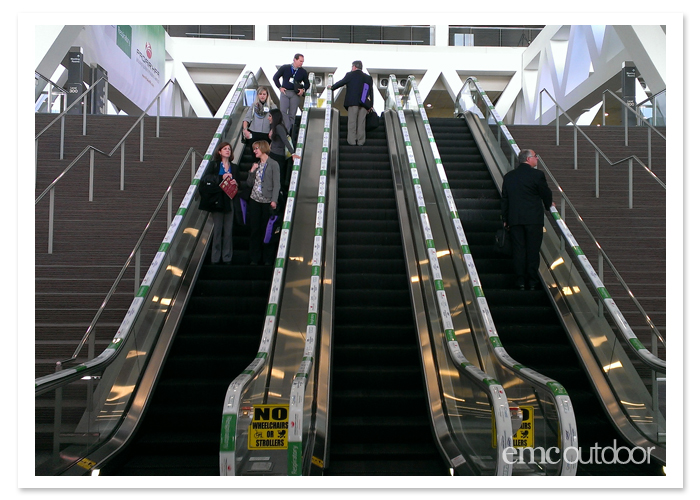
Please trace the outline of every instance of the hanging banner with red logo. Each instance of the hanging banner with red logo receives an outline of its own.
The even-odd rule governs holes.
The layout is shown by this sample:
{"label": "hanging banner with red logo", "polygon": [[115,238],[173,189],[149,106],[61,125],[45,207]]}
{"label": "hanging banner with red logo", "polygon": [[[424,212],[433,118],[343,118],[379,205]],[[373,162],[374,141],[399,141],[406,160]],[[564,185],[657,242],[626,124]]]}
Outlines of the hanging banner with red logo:
{"label": "hanging banner with red logo", "polygon": [[[167,81],[165,74],[165,31],[162,25],[96,25],[86,26],[80,38],[86,64],[98,64],[107,71],[110,85],[143,111],[155,98]],[[161,115],[171,115],[170,104],[170,88],[161,100]],[[156,115],[156,105],[147,110],[150,115]]]}

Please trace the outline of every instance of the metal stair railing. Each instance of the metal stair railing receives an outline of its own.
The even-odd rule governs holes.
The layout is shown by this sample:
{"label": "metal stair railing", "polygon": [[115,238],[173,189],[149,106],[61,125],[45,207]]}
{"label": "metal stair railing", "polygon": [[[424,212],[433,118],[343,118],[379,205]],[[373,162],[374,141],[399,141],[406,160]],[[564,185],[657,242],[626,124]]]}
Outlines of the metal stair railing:
{"label": "metal stair railing", "polygon": [[[596,198],[599,198],[600,190],[600,157],[602,156],[611,167],[628,162],[628,208],[633,209],[633,166],[635,161],[658,183],[666,190],[666,185],[651,169],[651,140],[650,135],[648,140],[649,156],[649,165],[645,164],[640,158],[635,155],[631,155],[616,161],[611,160],[580,127],[575,122],[561,107],[551,94],[545,88],[540,91],[539,103],[540,109],[540,125],[542,125],[542,97],[544,93],[551,99],[555,106],[556,110],[556,146],[560,145],[560,114],[565,116],[573,126],[574,132],[574,169],[578,169],[578,134],[581,133],[588,142],[592,145],[595,150],[595,184]],[[625,130],[625,146],[628,142],[628,130],[626,125]],[[663,135],[651,125],[647,124],[649,127],[649,135],[652,128],[665,139]],[[628,109],[643,119],[644,117],[631,108],[627,107]],[[614,96],[618,99],[620,98],[611,93]]]}
{"label": "metal stair railing", "polygon": [[[125,168],[125,146],[126,140],[137,125],[140,125],[140,157],[139,161],[143,162],[144,142],[144,128],[145,118],[149,109],[157,102],[158,113],[156,127],[156,137],[159,137],[160,125],[160,96],[174,80],[169,80],[163,88],[122,138],[108,154],[90,145],[86,146],[78,155],[63,171],[35,200],[35,207],[49,193],[49,217],[48,254],[53,253],[54,214],[56,187],[59,183],[80,159],[89,152],[89,187],[88,200],[93,201],[94,172],[95,162],[95,151],[107,158],[111,158],[119,147],[121,151],[120,190],[124,190]],[[66,113],[80,100],[76,100],[71,106],[48,125],[36,136],[35,141],[38,149],[38,141],[41,135],[60,119],[62,123],[61,138],[61,159],[63,159],[63,123]],[[83,129],[83,135],[86,135],[86,125],[84,112]],[[81,95],[86,95],[100,80]],[[35,156],[35,165],[38,160]]]}
{"label": "metal stair railing", "polygon": [[47,110],[48,113],[52,113],[52,109],[54,104],[54,96],[55,96],[61,99],[59,104],[60,112],[61,112],[66,108],[67,90],[41,74],[35,71],[35,87],[39,88],[39,81],[42,80],[46,82],[47,91],[42,90],[35,104],[35,111],[37,111],[41,104],[39,101],[41,97],[46,96]]}

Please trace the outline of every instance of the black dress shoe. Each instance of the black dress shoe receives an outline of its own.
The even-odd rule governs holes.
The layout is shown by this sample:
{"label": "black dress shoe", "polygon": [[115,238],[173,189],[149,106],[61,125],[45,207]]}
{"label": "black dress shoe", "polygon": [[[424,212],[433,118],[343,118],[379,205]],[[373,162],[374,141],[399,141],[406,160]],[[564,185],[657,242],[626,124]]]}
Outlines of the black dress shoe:
{"label": "black dress shoe", "polygon": [[525,285],[521,285],[523,284],[519,285],[518,284],[517,289],[522,290],[524,291],[525,289]]}

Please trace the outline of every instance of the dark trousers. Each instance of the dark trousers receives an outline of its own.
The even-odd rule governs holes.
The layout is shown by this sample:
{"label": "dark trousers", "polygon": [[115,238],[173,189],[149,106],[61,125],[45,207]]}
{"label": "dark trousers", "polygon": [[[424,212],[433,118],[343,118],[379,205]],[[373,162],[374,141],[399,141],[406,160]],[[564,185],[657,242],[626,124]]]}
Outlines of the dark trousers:
{"label": "dark trousers", "polygon": [[251,198],[248,203],[247,208],[247,212],[248,222],[250,226],[250,239],[249,250],[251,263],[260,264],[264,257],[264,263],[269,263],[273,262],[275,249],[271,244],[264,244],[265,233],[270,215],[270,203],[259,203]]}
{"label": "dark trousers", "polygon": [[214,263],[218,263],[220,260],[226,263],[231,262],[233,254],[233,222],[234,218],[233,201],[226,197],[231,209],[229,212],[211,212],[214,223],[212,237],[211,260]]}
{"label": "dark trousers", "polygon": [[277,162],[280,168],[280,181],[282,189],[285,193],[288,189],[290,179],[291,169],[286,168],[288,167],[288,160],[284,154],[280,155],[275,153],[270,152],[269,155],[271,158]]}
{"label": "dark trousers", "polygon": [[539,266],[539,252],[543,239],[543,226],[538,224],[533,225],[510,225],[510,232],[513,254],[513,261],[516,278],[516,286],[523,285],[527,285],[531,286],[539,284],[538,268]]}

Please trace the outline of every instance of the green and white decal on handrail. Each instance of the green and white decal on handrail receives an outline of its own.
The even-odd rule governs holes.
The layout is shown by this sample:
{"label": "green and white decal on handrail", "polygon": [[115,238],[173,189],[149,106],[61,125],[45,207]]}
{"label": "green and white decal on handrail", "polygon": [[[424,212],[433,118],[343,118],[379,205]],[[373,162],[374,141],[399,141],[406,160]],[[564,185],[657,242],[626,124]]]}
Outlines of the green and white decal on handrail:
{"label": "green and white decal on handrail", "polygon": [[[508,355],[499,338],[480,280],[457,209],[425,109],[413,76],[409,76],[411,83],[411,90],[414,94],[434,159],[435,167],[440,180],[443,195],[446,201],[450,212],[453,228],[459,244],[485,328],[492,346],[496,355],[504,364],[528,379],[536,381],[542,386],[548,387],[556,404],[560,421],[561,449],[577,449],[577,438],[576,423],[572,403],[564,387],[556,381],[520,364]],[[575,461],[563,460],[562,475],[576,475],[576,465]],[[511,136],[507,135],[511,144],[516,145]],[[508,134],[505,128],[504,133]]]}
{"label": "green and white decal on handrail", "polygon": [[304,400],[306,388],[315,358],[319,323],[320,298],[322,281],[323,263],[324,232],[326,209],[328,159],[329,161],[331,116],[332,108],[332,92],[329,88],[325,90],[328,94],[325,104],[325,114],[322,151],[319,176],[318,196],[311,267],[305,346],[300,365],[291,386],[289,403],[288,458],[287,475],[296,476],[302,475],[302,466],[304,423]]}
{"label": "green and white decal on handrail", "polygon": [[601,300],[618,327],[620,331],[625,337],[629,345],[642,357],[657,365],[659,369],[665,370],[666,366],[666,362],[653,354],[644,346],[635,334],[622,313],[601,280],[588,259],[583,252],[559,213],[555,207],[551,207],[550,211],[569,246],[572,250],[597,292]]}
{"label": "green and white decal on handrail", "polygon": [[[666,362],[656,356],[646,348],[638,338],[615,303],[596,272],[572,235],[566,224],[555,207],[550,207],[550,211],[573,253],[574,253],[589,279],[594,286],[609,313],[627,341],[629,346],[633,349],[643,358],[647,360],[659,370],[665,371]],[[470,77],[467,82],[471,81],[484,101],[501,131],[507,139],[516,156],[521,152],[519,147],[512,137],[486,94],[481,88],[476,78]]]}
{"label": "green and white decal on handrail", "polygon": [[235,92],[230,102],[225,115],[222,119],[209,145],[198,170],[191,182],[185,195],[151,264],[148,269],[134,298],[113,339],[103,352],[94,358],[73,367],[36,379],[35,387],[60,379],[70,374],[77,373],[98,365],[113,358],[130,333],[133,325],[140,312],[149,293],[153,281],[160,271],[165,257],[176,234],[180,231],[183,218],[190,206],[200,180],[213,155],[230,120],[230,114],[237,104],[252,73],[248,71],[239,81]]}
{"label": "green and white decal on handrail", "polygon": [[512,450],[512,428],[510,418],[509,404],[503,388],[500,383],[469,362],[464,355],[456,339],[449,305],[446,294],[428,215],[426,210],[419,173],[416,167],[415,158],[405,117],[398,90],[398,85],[395,75],[390,75],[391,84],[409,163],[415,199],[418,206],[425,245],[428,253],[434,289],[441,317],[441,322],[451,357],[457,366],[485,384],[488,388],[493,410],[496,429],[497,443],[497,460],[496,475],[508,476],[512,474],[512,461],[506,459],[509,450]]}
{"label": "green and white decal on handrail", "polygon": [[[309,110],[312,100],[307,93],[304,103],[298,135],[295,154],[301,157],[294,159],[278,248],[275,261],[272,281],[264,323],[262,336],[257,355],[244,371],[233,380],[227,390],[223,407],[219,457],[220,475],[225,476],[236,475],[236,437],[237,419],[244,391],[262,369],[270,355],[276,333],[280,299],[294,211],[298,189],[299,174],[305,141],[307,128]],[[312,80],[314,75],[309,75]]]}

